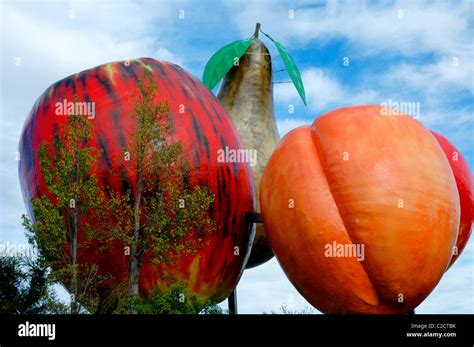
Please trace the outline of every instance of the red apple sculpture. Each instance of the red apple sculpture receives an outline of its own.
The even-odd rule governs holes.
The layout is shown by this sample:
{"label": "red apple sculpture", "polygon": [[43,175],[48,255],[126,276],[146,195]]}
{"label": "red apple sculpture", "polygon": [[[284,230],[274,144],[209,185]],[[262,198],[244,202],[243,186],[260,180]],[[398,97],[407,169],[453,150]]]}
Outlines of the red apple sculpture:
{"label": "red apple sculpture", "polygon": [[[133,188],[136,184],[136,178],[124,163],[113,158],[123,158],[123,148],[130,138],[134,126],[132,120],[134,98],[138,93],[137,81],[145,68],[151,71],[159,93],[158,97],[169,102],[171,120],[174,124],[171,141],[182,141],[184,152],[191,161],[193,184],[207,187],[215,196],[212,217],[216,223],[216,230],[204,240],[206,246],[195,254],[183,256],[177,264],[166,269],[168,275],[175,275],[188,281],[190,291],[203,299],[210,299],[217,302],[228,297],[237,284],[247,261],[254,235],[254,229],[249,230],[244,220],[244,213],[255,209],[253,179],[248,163],[218,161],[218,149],[243,149],[242,141],[228,116],[212,93],[197,79],[177,65],[148,58],[106,64],[75,74],[53,84],[41,95],[33,107],[22,132],[19,147],[21,158],[19,165],[19,175],[24,199],[32,219],[31,199],[47,194],[37,154],[41,143],[54,141],[55,134],[66,121],[67,116],[55,114],[55,105],[65,100],[73,101],[76,94],[80,101],[93,102],[95,106],[94,135],[91,145],[101,150],[99,165],[95,172],[101,187],[108,186],[118,193],[125,187]],[[108,289],[113,288],[128,279],[128,259],[121,248],[106,250],[106,254],[99,257],[96,249],[91,247],[80,254],[78,262],[92,261],[99,263],[99,272],[113,275],[113,279],[107,283]],[[155,288],[162,277],[162,269],[145,262],[140,274],[140,292],[147,295]]]}

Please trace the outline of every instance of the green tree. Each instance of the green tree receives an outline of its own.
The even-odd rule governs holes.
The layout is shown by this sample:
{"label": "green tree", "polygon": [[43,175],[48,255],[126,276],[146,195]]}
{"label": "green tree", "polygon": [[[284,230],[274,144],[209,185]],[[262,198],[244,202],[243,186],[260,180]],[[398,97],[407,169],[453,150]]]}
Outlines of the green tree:
{"label": "green tree", "polygon": [[[97,162],[98,150],[91,146],[89,142],[93,134],[93,124],[86,116],[78,115],[71,115],[58,133],[53,143],[42,143],[39,148],[38,154],[43,177],[49,196],[43,195],[32,200],[32,208],[34,216],[34,221],[30,221],[26,214],[22,216],[29,240],[38,250],[42,258],[46,259],[47,265],[53,269],[51,275],[56,281],[64,284],[71,294],[71,313],[79,313],[78,301],[90,308],[95,304],[96,298],[95,288],[103,279],[98,273],[97,264],[78,264],[79,247],[88,247],[89,241],[97,231],[99,218],[93,218],[94,215],[100,216],[100,210],[104,200],[103,193],[98,186],[96,176],[91,173]],[[87,235],[82,244],[78,243],[78,234]]]}
{"label": "green tree", "polygon": [[39,258],[36,259],[22,255],[13,256],[5,255],[0,255],[0,314],[40,314],[65,313],[66,309],[64,305],[57,300],[50,284],[48,280],[49,270],[46,262]]}
{"label": "green tree", "polygon": [[142,297],[137,295],[128,295],[121,299],[119,307],[114,312],[123,314],[132,311],[138,314],[226,314],[227,311],[209,301],[203,301],[189,292],[186,286],[177,284],[171,286],[165,290],[158,288],[150,295],[146,297]]}
{"label": "green tree", "polygon": [[130,249],[128,294],[139,296],[139,278],[145,255],[156,266],[162,263],[171,264],[182,255],[194,253],[205,245],[205,234],[214,230],[215,225],[210,216],[210,210],[215,197],[204,187],[190,187],[187,181],[191,171],[190,163],[183,154],[181,142],[169,142],[172,125],[169,116],[169,102],[158,99],[158,92],[150,71],[145,69],[138,83],[138,94],[134,102],[134,111],[133,118],[135,125],[134,130],[130,132],[130,140],[124,149],[124,163],[136,178],[136,185],[124,194],[112,192],[110,202],[111,216],[115,218],[115,224],[110,237],[117,240]]}
{"label": "green tree", "polygon": [[[313,307],[307,306],[306,306],[301,309],[295,309],[293,310],[289,308],[287,304],[283,304],[280,308],[280,311],[278,312],[271,311],[271,314],[283,314],[288,315],[293,314],[297,315],[300,314],[316,314],[317,312]],[[263,312],[264,315],[267,312]]]}

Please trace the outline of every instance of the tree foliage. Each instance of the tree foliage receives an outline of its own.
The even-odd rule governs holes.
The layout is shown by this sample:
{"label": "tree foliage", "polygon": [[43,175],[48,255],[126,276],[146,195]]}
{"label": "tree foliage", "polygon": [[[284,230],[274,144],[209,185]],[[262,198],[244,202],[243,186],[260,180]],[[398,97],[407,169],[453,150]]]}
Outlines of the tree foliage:
{"label": "tree foliage", "polygon": [[48,280],[48,268],[46,262],[20,255],[15,256],[3,255],[0,258],[0,314],[40,314],[63,313],[67,310],[64,305],[58,302],[52,290]]}
{"label": "tree foliage", "polygon": [[220,307],[208,301],[203,301],[188,291],[186,286],[178,284],[174,284],[164,290],[160,288],[156,288],[154,292],[147,297],[143,297],[136,295],[127,295],[121,300],[120,304],[114,313],[126,313],[133,311],[139,314],[223,314],[228,313]]}
{"label": "tree foliage", "polygon": [[[53,270],[51,276],[55,281],[64,284],[71,294],[71,313],[79,313],[78,301],[91,308],[96,304],[97,298],[96,290],[98,283],[104,280],[104,275],[99,275],[97,264],[91,263],[77,263],[82,249],[86,248],[102,226],[100,222],[101,209],[104,201],[103,193],[97,183],[97,178],[92,172],[97,162],[98,152],[90,143],[93,133],[93,124],[86,116],[78,115],[70,115],[67,121],[55,135],[55,141],[51,143],[45,142],[40,145],[38,152],[41,171],[48,194],[37,197],[32,199],[33,221],[23,214],[23,224],[27,231],[27,235],[30,243],[37,248],[41,256]],[[86,235],[79,239],[78,235]]]}
{"label": "tree foliage", "polygon": [[130,140],[123,149],[128,159],[124,163],[136,178],[136,184],[125,192],[111,192],[109,201],[110,217],[115,220],[110,236],[111,240],[119,240],[124,247],[130,247],[129,286],[129,295],[139,295],[139,275],[146,254],[151,262],[157,266],[161,263],[171,264],[182,255],[195,253],[205,245],[205,234],[215,229],[214,222],[210,217],[210,209],[214,200],[213,195],[204,187],[190,187],[189,176],[192,172],[189,162],[183,153],[182,143],[178,141],[174,142],[170,140],[173,127],[169,114],[169,103],[164,100],[158,100],[158,92],[151,73],[145,68],[142,76],[137,83],[139,93],[134,101],[134,112],[133,117],[135,125],[130,133]]}

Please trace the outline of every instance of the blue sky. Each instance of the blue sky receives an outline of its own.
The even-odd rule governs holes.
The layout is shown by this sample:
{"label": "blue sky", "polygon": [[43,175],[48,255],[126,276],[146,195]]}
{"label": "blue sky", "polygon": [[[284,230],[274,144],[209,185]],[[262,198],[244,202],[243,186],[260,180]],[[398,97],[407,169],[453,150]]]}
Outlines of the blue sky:
{"label": "blue sky", "polygon": [[[0,146],[0,243],[26,243],[20,217],[24,210],[17,174],[16,150],[23,123],[37,97],[52,83],[66,76],[106,62],[146,56],[176,62],[200,79],[207,60],[219,49],[229,42],[252,36],[257,21],[262,23],[262,29],[284,45],[300,67],[309,106],[304,106],[292,84],[274,84],[275,111],[279,129],[282,135],[297,126],[309,123],[325,111],[346,105],[377,104],[391,100],[402,102],[419,102],[421,106],[420,122],[449,138],[465,156],[472,170],[474,162],[473,129],[473,3],[469,1],[448,2],[404,1],[358,2],[286,1],[178,1],[134,1],[74,2],[1,1],[0,6],[1,23]],[[246,313],[277,312],[283,303],[296,310],[309,305],[287,280],[275,259],[264,265],[245,272],[238,288],[240,311]],[[460,259],[445,275],[437,287],[416,311],[425,313],[474,313],[474,248],[472,239]],[[274,57],[273,70],[283,69],[283,65],[270,41],[262,38]],[[289,81],[285,72],[275,73],[275,81]],[[296,108],[294,114],[287,113],[290,103]],[[349,58],[349,66],[342,65],[344,57]]]}

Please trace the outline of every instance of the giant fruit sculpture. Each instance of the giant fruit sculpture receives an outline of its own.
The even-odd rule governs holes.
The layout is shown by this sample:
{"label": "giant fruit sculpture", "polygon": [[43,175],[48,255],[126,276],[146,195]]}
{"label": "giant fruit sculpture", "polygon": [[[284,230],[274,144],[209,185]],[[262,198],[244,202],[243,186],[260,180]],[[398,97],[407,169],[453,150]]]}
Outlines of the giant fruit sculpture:
{"label": "giant fruit sculpture", "polygon": [[457,148],[444,137],[433,131],[431,131],[443,150],[449,162],[452,169],[458,190],[461,206],[459,230],[455,249],[453,251],[453,256],[450,263],[450,267],[459,257],[459,256],[464,249],[469,239],[474,218],[474,179],[472,174],[466,161]]}
{"label": "giant fruit sculpture", "polygon": [[[216,223],[216,230],[207,236],[205,242],[206,246],[194,254],[183,256],[177,264],[167,269],[167,275],[175,275],[188,281],[190,291],[205,299],[219,301],[229,296],[236,285],[247,261],[255,229],[248,230],[244,220],[244,212],[253,210],[255,206],[251,172],[248,164],[217,162],[217,151],[227,146],[232,149],[239,149],[243,147],[239,136],[227,115],[212,93],[199,81],[177,65],[148,58],[142,58],[130,61],[105,64],[73,75],[53,84],[42,94],[33,107],[23,129],[19,146],[21,157],[19,173],[23,195],[31,216],[31,198],[47,194],[37,154],[39,145],[43,142],[53,142],[56,133],[66,121],[67,116],[55,115],[55,104],[66,100],[73,101],[76,96],[82,101],[95,102],[94,137],[91,145],[100,149],[102,153],[96,173],[101,187],[110,186],[117,193],[128,187],[135,188],[136,180],[122,160],[124,146],[128,141],[133,130],[133,100],[137,93],[137,80],[145,68],[150,70],[158,88],[159,98],[169,101],[171,121],[174,125],[171,137],[173,141],[182,141],[184,153],[188,156],[193,170],[190,176],[195,180],[189,184],[205,186],[215,195],[212,216]],[[128,269],[128,260],[122,249],[108,249],[105,256],[97,257],[97,249],[90,247],[84,251],[78,262],[94,259],[99,265],[99,272],[111,273],[115,279],[107,284],[113,287],[126,280]],[[150,293],[162,277],[159,269],[146,262],[141,270],[139,288],[142,294]]]}
{"label": "giant fruit sculpture", "polygon": [[[225,74],[217,96],[220,102],[229,115],[237,129],[242,139],[246,149],[257,152],[257,161],[251,166],[256,189],[257,205],[257,210],[260,210],[258,197],[261,176],[270,156],[280,139],[274,114],[273,93],[273,81],[272,60],[268,49],[259,38],[260,24],[257,23],[255,33],[250,39],[233,42],[220,50],[209,61],[204,72],[203,82],[212,90],[216,84]],[[257,266],[272,258],[273,254],[266,237],[263,225],[258,224],[250,258],[247,264],[247,268]],[[268,37],[274,42],[289,74],[305,103],[304,89],[298,69],[284,47],[264,33]]]}
{"label": "giant fruit sculpture", "polygon": [[460,201],[454,175],[447,158],[434,136],[419,122],[408,116],[382,116],[380,106],[360,106],[337,109],[317,118],[312,125],[299,127],[286,135],[270,158],[261,180],[260,200],[264,224],[272,247],[278,260],[291,282],[310,303],[325,313],[405,313],[414,309],[434,288],[449,266],[458,234],[460,215]]}

